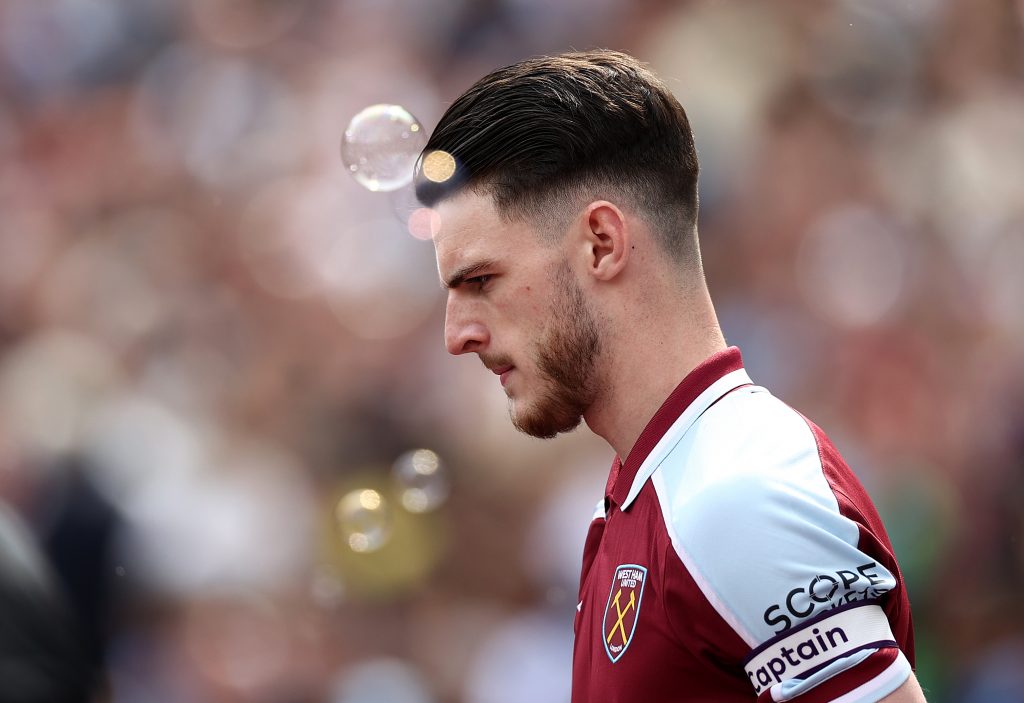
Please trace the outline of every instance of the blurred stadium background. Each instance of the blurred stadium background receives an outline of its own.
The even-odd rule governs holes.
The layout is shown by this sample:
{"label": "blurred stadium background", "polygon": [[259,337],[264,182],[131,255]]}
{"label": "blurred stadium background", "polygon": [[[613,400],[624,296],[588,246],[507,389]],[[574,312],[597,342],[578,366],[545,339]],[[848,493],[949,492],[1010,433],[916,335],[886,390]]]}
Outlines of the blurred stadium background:
{"label": "blurred stadium background", "polygon": [[376,703],[567,701],[575,591],[584,529],[604,483],[610,452],[584,432],[546,444],[517,436],[507,422],[502,392],[481,364],[447,357],[442,346],[443,303],[429,242],[409,235],[409,189],[372,194],[349,177],[338,155],[342,133],[353,114],[374,103],[401,103],[430,131],[447,104],[486,71],[529,55],[602,45],[632,52],[667,78],[691,117],[703,163],[701,233],[709,280],[729,341],[742,346],[751,375],[829,430],[880,506],[905,571],[914,608],[921,678],[936,703],[1024,702],[1024,2],[1009,0],[658,1],[654,0],[0,0],[0,497],[28,525],[81,625],[88,658],[108,673],[104,699],[127,703],[205,701]]}

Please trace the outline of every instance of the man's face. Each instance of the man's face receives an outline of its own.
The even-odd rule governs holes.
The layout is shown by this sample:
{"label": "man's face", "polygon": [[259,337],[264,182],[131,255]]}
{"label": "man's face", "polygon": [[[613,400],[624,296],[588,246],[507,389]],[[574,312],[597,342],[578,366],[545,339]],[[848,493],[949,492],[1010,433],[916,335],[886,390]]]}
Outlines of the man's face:
{"label": "man's face", "polygon": [[500,217],[489,196],[465,193],[442,202],[437,209],[440,223],[434,239],[440,275],[448,290],[444,343],[451,354],[476,353],[487,367],[496,373],[509,399],[510,416],[516,428],[532,436],[547,437],[575,428],[593,401],[599,384],[594,370],[600,350],[598,324],[566,260],[563,244],[546,244],[527,222],[508,223]]}

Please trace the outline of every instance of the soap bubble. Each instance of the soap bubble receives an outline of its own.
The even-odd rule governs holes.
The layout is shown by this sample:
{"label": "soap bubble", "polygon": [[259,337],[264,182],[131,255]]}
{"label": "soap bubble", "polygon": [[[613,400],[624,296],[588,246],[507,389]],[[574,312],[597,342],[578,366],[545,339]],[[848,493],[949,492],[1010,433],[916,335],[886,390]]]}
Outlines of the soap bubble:
{"label": "soap bubble", "polygon": [[338,502],[335,513],[338,526],[344,540],[353,551],[361,553],[373,552],[379,549],[388,541],[391,531],[391,518],[389,509],[383,496],[378,491],[371,489],[357,489],[348,493]]}
{"label": "soap bubble", "polygon": [[418,121],[404,108],[398,105],[378,104],[366,108],[353,117],[344,133],[341,148],[342,160],[351,175],[362,185],[372,191],[393,191],[411,182],[416,161],[426,143],[427,135]]}
{"label": "soap bubble", "polygon": [[418,199],[413,185],[410,183],[392,191],[388,195],[388,199],[392,211],[399,222],[405,223],[413,212],[422,207],[422,205]]}
{"label": "soap bubble", "polygon": [[429,449],[418,449],[404,454],[397,459],[393,466],[393,476],[399,487],[401,504],[410,512],[423,513],[434,510],[447,499],[449,491],[448,481],[444,467],[437,454]]}

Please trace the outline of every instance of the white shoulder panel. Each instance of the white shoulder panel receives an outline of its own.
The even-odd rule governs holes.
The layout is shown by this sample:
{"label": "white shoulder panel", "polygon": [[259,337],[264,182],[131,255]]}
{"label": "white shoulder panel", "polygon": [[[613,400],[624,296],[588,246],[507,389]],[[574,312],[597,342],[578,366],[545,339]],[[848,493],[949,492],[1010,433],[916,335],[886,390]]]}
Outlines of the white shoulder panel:
{"label": "white shoulder panel", "polygon": [[752,648],[828,609],[878,596],[896,586],[894,577],[878,562],[858,549],[859,526],[839,513],[839,505],[823,473],[816,441],[804,418],[762,388],[753,386],[736,389],[707,410],[688,430],[651,476],[675,551],[715,609]]}

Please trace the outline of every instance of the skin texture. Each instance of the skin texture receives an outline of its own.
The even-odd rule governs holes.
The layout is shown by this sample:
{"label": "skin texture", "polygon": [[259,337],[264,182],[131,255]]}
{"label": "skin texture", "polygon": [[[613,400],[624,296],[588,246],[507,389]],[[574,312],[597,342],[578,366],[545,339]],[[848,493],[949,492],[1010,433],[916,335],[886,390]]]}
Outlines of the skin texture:
{"label": "skin texture", "polygon": [[[475,353],[496,374],[509,370],[504,385],[512,421],[522,431],[545,438],[575,428],[582,418],[624,461],[649,419],[686,374],[709,356],[726,347],[698,259],[688,264],[675,263],[660,246],[644,219],[623,205],[599,199],[582,205],[560,234],[541,230],[529,222],[504,220],[486,193],[466,191],[439,203],[434,241],[440,278],[448,289],[444,343],[452,355]],[[913,675],[884,703],[914,703],[925,700]]]}
{"label": "skin texture", "polygon": [[[451,354],[476,353],[492,371],[513,366],[504,388],[510,400],[510,413],[517,426],[530,426],[530,418],[564,414],[551,406],[567,385],[581,391],[566,411],[577,415],[543,429],[569,430],[580,417],[624,459],[648,420],[686,373],[714,352],[726,348],[700,271],[683,271],[665,255],[642,219],[615,203],[600,199],[584,205],[569,221],[561,236],[551,237],[527,221],[509,222],[502,218],[487,195],[466,191],[437,205],[439,223],[434,239],[441,280],[449,286],[444,341]],[[582,348],[594,342],[580,325],[591,328],[598,335],[593,352]],[[572,363],[555,358],[574,355]],[[560,384],[558,370],[567,372]]]}
{"label": "skin texture", "polygon": [[575,428],[595,395],[596,379],[594,369],[600,346],[596,320],[565,261],[550,247],[539,246],[534,232],[524,225],[504,228],[504,237],[479,237],[478,233],[498,233],[499,219],[486,199],[459,198],[453,207],[443,209],[449,218],[435,237],[441,279],[449,289],[444,341],[451,354],[477,353],[484,365],[497,373],[508,370],[505,386],[512,422],[518,429],[536,437],[549,437]]}
{"label": "skin texture", "polygon": [[596,395],[596,364],[600,351],[600,336],[595,317],[567,266],[563,263],[555,270],[556,299],[544,329],[539,336],[534,353],[539,376],[546,388],[529,411],[512,416],[517,429],[536,437],[549,438],[575,428]]}

